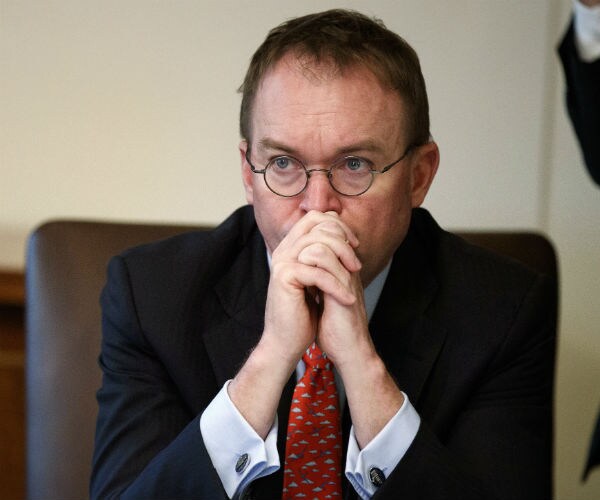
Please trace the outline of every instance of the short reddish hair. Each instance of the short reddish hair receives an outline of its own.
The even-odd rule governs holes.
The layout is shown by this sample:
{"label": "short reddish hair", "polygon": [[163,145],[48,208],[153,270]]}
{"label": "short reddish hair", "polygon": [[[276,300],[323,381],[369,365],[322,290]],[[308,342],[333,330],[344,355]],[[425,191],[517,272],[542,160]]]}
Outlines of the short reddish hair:
{"label": "short reddish hair", "polygon": [[386,28],[382,21],[370,18],[358,12],[339,9],[335,9],[288,20],[271,30],[265,40],[253,55],[243,83],[238,90],[242,93],[240,116],[240,135],[250,141],[252,108],[260,84],[266,73],[288,53],[293,52],[303,64],[312,63],[327,63],[343,74],[344,70],[356,65],[365,66],[374,74],[383,86],[393,89],[399,93],[408,111],[408,141],[412,144],[424,144],[430,139],[429,108],[425,84],[417,54],[403,38]]}

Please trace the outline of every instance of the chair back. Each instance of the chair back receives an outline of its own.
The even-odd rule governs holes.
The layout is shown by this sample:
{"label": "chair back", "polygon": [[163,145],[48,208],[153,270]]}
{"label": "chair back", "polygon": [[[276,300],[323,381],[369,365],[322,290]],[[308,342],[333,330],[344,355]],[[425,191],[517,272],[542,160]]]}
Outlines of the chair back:
{"label": "chair back", "polygon": [[552,244],[544,235],[535,232],[521,231],[460,231],[455,233],[473,244],[520,261],[536,271],[549,275],[557,284],[558,280],[558,266],[556,253]]}
{"label": "chair back", "polygon": [[98,297],[105,281],[108,260],[128,247],[168,237],[192,228],[183,226],[134,224],[63,220],[45,223],[32,233],[28,243],[26,266],[26,354],[25,375],[26,397],[26,498],[38,500],[84,499],[89,496],[89,484],[97,408],[95,393],[101,382],[101,373],[98,364],[101,334],[101,314]]}

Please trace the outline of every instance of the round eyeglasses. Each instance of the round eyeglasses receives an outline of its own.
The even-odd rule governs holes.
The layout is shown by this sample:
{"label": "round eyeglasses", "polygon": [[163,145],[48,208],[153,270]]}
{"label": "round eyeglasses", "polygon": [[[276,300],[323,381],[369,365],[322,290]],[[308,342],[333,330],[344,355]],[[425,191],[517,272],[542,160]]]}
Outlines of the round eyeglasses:
{"label": "round eyeglasses", "polygon": [[345,196],[358,196],[365,193],[372,185],[376,174],[383,174],[404,159],[415,146],[410,144],[401,157],[379,170],[375,169],[371,161],[357,156],[348,156],[341,158],[335,162],[327,169],[308,169],[302,161],[292,156],[282,155],[272,158],[263,169],[257,169],[250,160],[250,147],[246,152],[246,159],[253,173],[263,175],[267,187],[274,193],[283,197],[293,197],[299,195],[307,188],[310,177],[313,172],[326,172],[331,187],[338,193]]}

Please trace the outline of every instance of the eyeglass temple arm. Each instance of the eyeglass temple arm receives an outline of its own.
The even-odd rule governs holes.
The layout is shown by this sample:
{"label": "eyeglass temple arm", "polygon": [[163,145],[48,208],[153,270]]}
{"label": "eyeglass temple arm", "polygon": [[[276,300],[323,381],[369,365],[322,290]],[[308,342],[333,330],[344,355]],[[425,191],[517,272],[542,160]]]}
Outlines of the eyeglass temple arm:
{"label": "eyeglass temple arm", "polygon": [[415,144],[410,144],[412,145],[408,146],[403,155],[399,158],[379,171],[377,170],[372,170],[373,173],[377,173],[381,174],[386,172],[392,168],[394,166],[405,158],[417,145]]}

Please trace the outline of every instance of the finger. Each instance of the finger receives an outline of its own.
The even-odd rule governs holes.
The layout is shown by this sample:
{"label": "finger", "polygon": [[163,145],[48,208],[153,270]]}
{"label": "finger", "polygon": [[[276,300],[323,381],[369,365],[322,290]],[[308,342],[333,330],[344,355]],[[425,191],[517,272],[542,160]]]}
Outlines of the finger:
{"label": "finger", "polygon": [[[281,252],[289,248],[297,239],[310,232],[316,226],[322,223],[327,222],[331,224],[330,231],[335,232],[342,231],[344,238],[352,247],[356,248],[359,244],[358,239],[352,230],[340,219],[338,215],[333,212],[324,213],[316,211],[310,211],[293,226],[282,241],[278,248]],[[333,223],[337,226],[334,230]]]}
{"label": "finger", "polygon": [[348,240],[347,232],[342,225],[340,218],[329,217],[317,223],[310,231],[321,231],[329,233],[338,237],[344,240]]}
{"label": "finger", "polygon": [[[299,239],[294,246],[293,253],[298,256],[297,259],[301,262],[320,267],[325,267],[325,263],[320,260],[331,258],[341,263],[349,272],[356,272],[360,270],[362,265],[353,248],[344,240],[326,231],[314,231]],[[311,260],[309,261],[299,259],[301,255]]]}
{"label": "finger", "polygon": [[[357,272],[350,272],[330,249],[330,248],[320,243],[317,243],[304,249],[298,256],[298,263],[318,269],[324,274],[328,274],[334,277],[336,282],[341,284],[346,290],[356,298],[360,298],[356,294],[359,289],[356,285],[354,278],[360,274]],[[323,304],[323,294],[327,294],[328,290],[318,289],[316,290],[310,286],[311,294],[321,311]],[[342,296],[342,301],[346,300]],[[338,297],[337,293],[334,297]]]}
{"label": "finger", "polygon": [[323,214],[328,218],[316,226],[317,229],[326,230],[341,236],[354,248],[358,247],[359,241],[357,237],[347,224],[345,224],[337,213],[332,211],[328,211]]}
{"label": "finger", "polygon": [[296,289],[300,288],[309,289],[313,287],[319,290],[324,294],[328,294],[335,298],[339,303],[346,305],[351,305],[355,303],[357,299],[350,285],[350,280],[339,277],[318,267],[297,263],[288,263],[278,266],[275,270],[281,280],[287,283]]}
{"label": "finger", "polygon": [[[360,263],[352,250],[348,245],[333,240],[330,244],[320,241],[311,244],[302,249],[298,255],[297,261],[303,264],[320,268],[335,275],[340,280],[348,280],[350,272],[356,272],[360,270]],[[347,255],[341,255],[332,246],[336,245],[344,247]]]}

